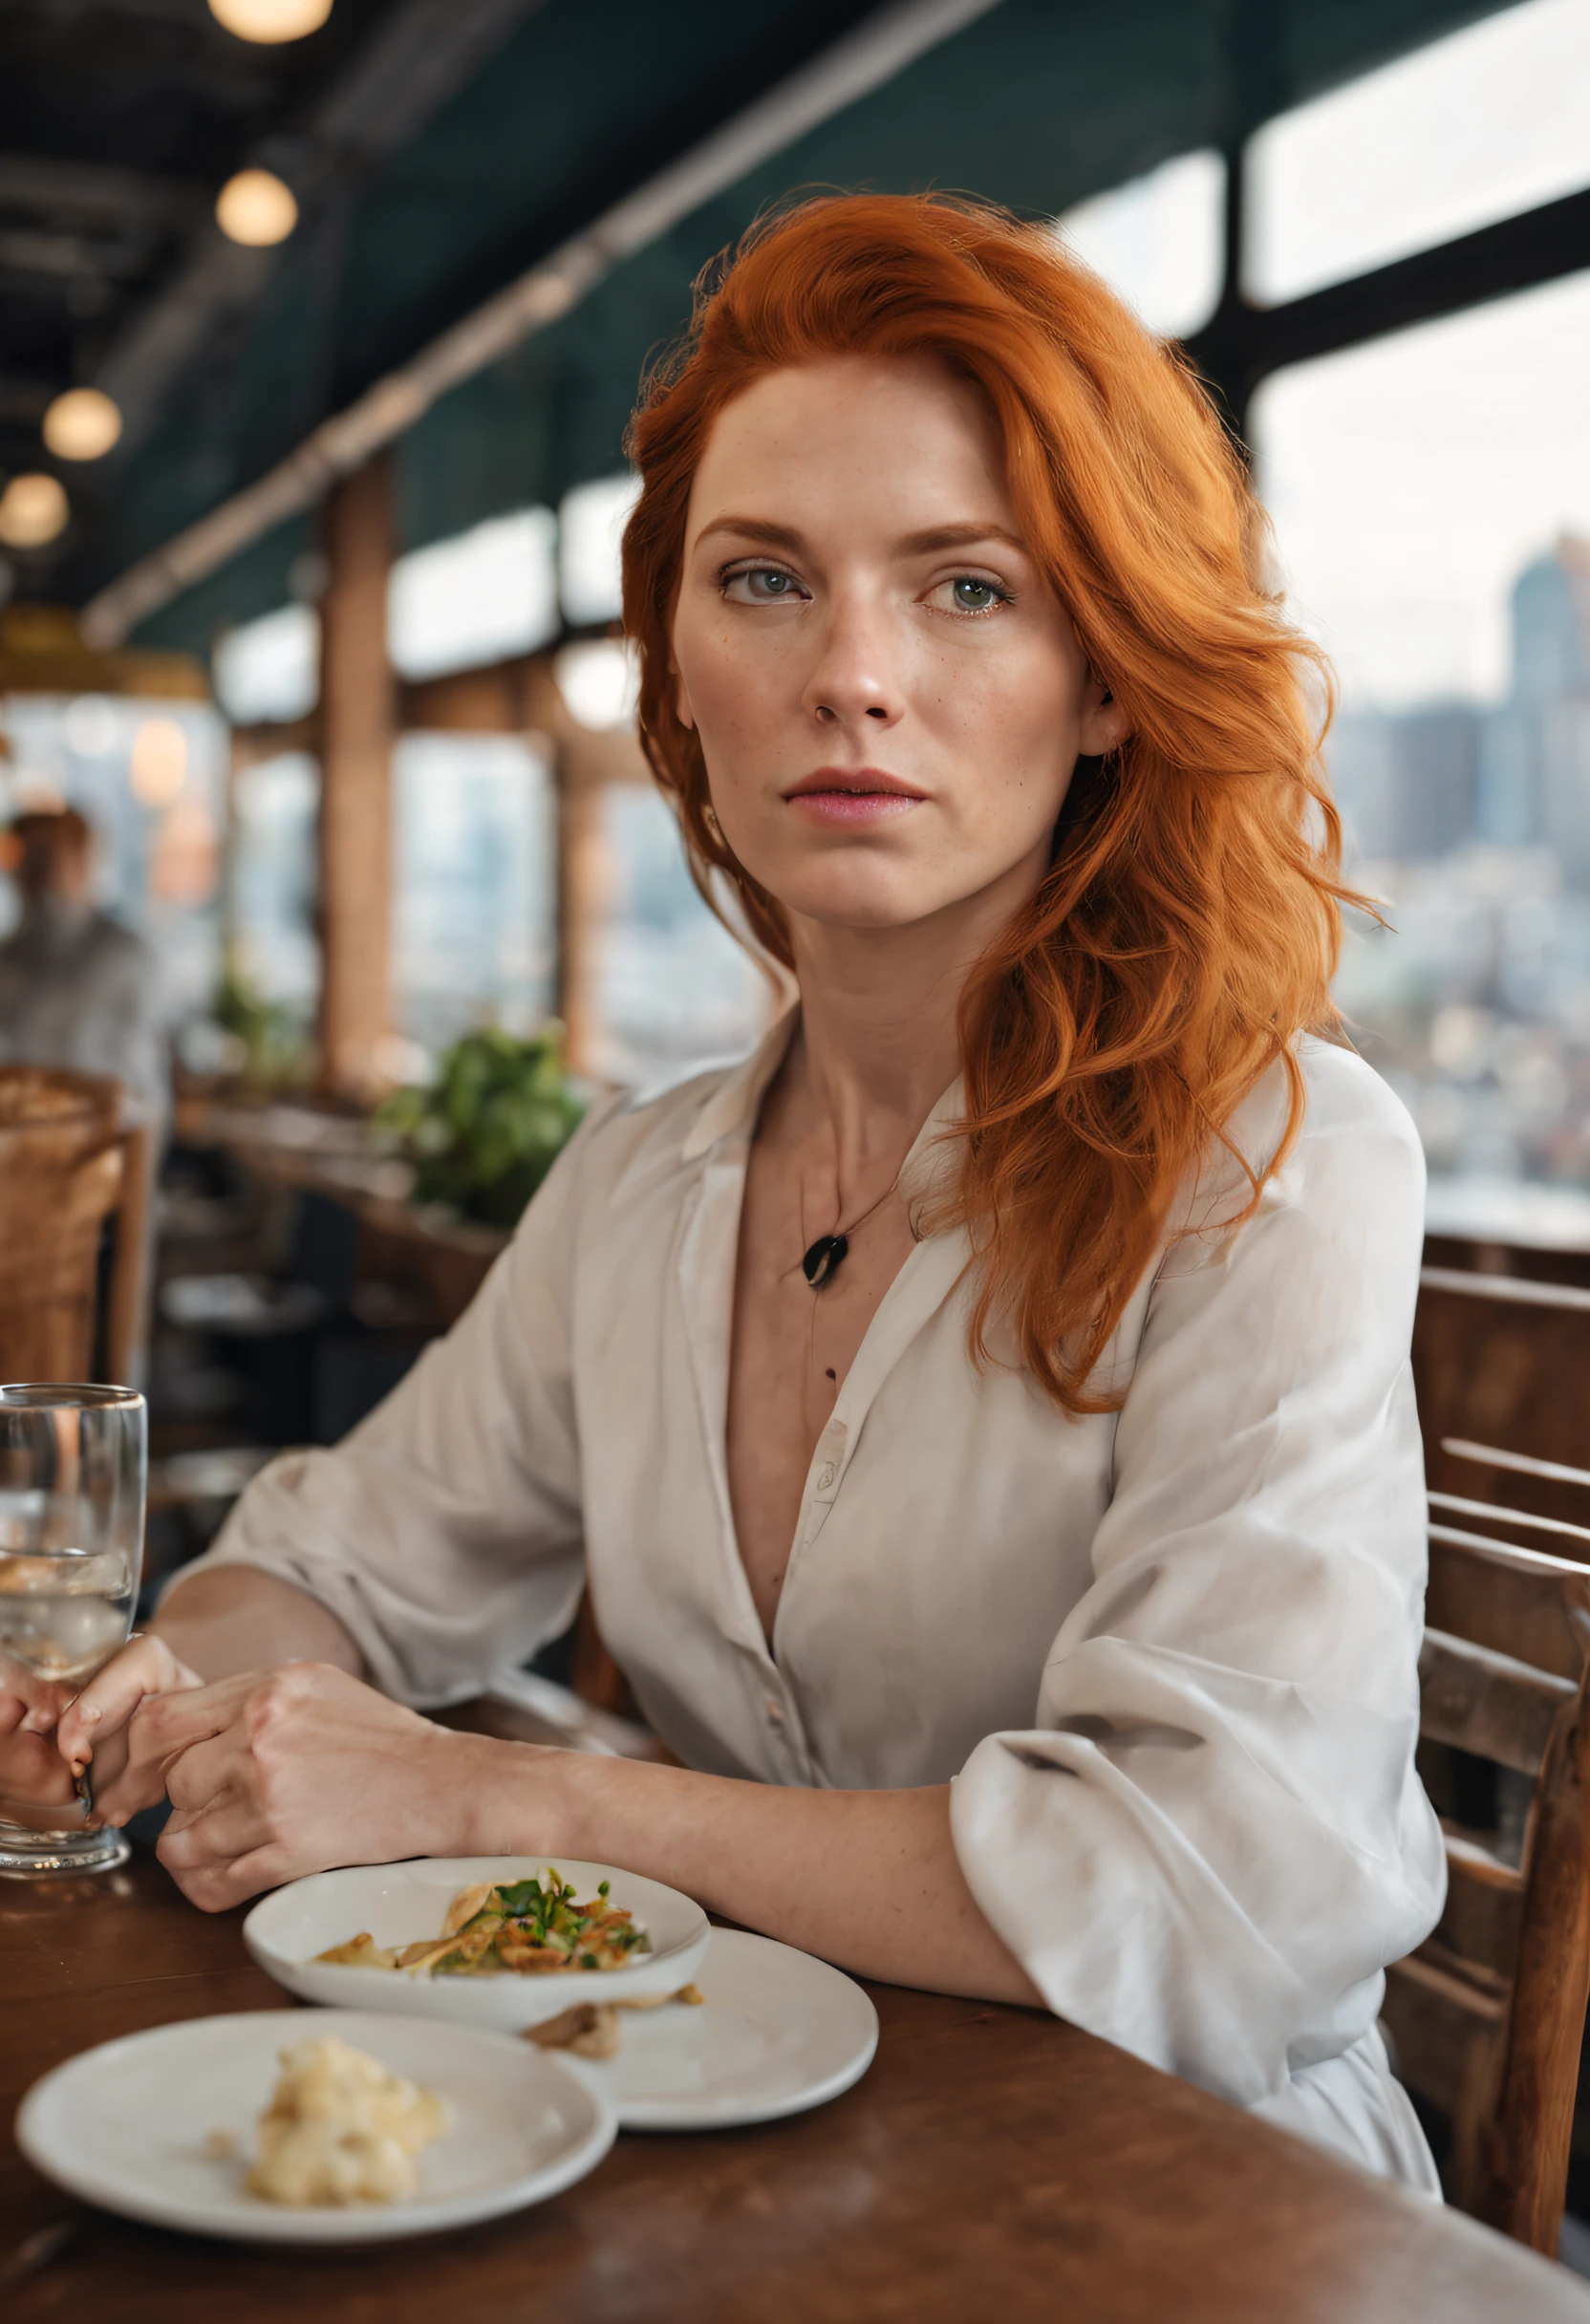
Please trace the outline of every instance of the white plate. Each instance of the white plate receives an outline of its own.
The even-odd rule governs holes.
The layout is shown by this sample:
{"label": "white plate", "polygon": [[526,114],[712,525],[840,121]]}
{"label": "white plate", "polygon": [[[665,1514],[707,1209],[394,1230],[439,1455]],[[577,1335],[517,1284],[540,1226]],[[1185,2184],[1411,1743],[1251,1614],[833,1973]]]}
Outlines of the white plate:
{"label": "white plate", "polygon": [[[122,2215],[183,2230],[240,2240],[314,2245],[384,2242],[470,2225],[545,2200],[587,2175],[611,2147],[617,2124],[611,2099],[591,2077],[517,2038],[410,2017],[338,2011],[316,2015],[284,2010],[183,2021],[99,2045],[50,2072],[26,2094],[16,2119],[17,2144],[35,2168],[69,2191]],[[402,2203],[334,2209],[284,2207],[247,2194],[244,2182],[283,2047],[322,2034],[335,2034],[449,2100],[453,2127],[418,2159],[420,2191]],[[236,2153],[222,2160],[205,2149],[213,2132],[228,2133]]]}
{"label": "white plate", "polygon": [[289,1884],[256,1904],[244,1923],[243,1937],[255,1961],[290,1992],[322,2004],[452,2019],[477,2027],[517,2032],[579,2002],[674,1990],[695,1977],[711,1931],[701,1907],[673,1888],[611,1866],[564,1859],[555,1866],[585,1902],[606,1879],[614,1904],[628,1907],[652,1938],[653,1949],[617,1969],[531,1976],[414,1977],[398,1972],[324,1964],[313,1956],[367,1931],[384,1947],[439,1936],[447,1905],[456,1890],[478,1882],[499,1883],[544,1875],[548,1861],[527,1856],[429,1860],[327,1871]]}
{"label": "white plate", "polygon": [[866,2071],[877,2048],[878,2021],[872,2002],[856,1983],[827,1964],[786,1946],[744,1931],[715,1930],[697,1981],[704,2003],[621,2014],[621,2048],[615,2058],[584,2070],[612,2096],[623,2128],[638,2130],[718,2129],[770,2120],[818,2105],[849,2089]]}

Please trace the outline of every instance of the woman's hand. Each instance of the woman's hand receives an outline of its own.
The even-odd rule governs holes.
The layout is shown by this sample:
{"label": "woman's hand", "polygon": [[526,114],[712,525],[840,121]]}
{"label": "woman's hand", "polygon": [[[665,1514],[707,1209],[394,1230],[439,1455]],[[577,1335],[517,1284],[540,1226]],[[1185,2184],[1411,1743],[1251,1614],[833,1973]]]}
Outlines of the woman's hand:
{"label": "woman's hand", "polygon": [[135,1636],[73,1699],[69,1690],[54,1732],[58,1773],[70,1786],[77,1769],[93,1764],[95,1805],[92,1823],[120,1825],[140,1809],[157,1804],[165,1795],[163,1753],[150,1734],[145,1708],[169,1695],[200,1689],[204,1681],[182,1662],[158,1634]]}
{"label": "woman's hand", "polygon": [[158,1847],[161,1860],[191,1901],[205,1910],[223,1910],[266,1888],[334,1865],[470,1852],[478,1790],[504,1746],[437,1727],[336,1668],[301,1662],[148,1702],[140,1714],[147,1750],[160,1755],[174,1810]]}

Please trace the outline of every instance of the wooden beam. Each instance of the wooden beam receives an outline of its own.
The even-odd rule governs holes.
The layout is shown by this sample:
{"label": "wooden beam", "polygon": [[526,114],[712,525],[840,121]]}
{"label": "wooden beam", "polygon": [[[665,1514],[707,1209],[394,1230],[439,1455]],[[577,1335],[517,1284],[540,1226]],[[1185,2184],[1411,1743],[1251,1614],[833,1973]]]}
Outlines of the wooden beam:
{"label": "wooden beam", "polygon": [[393,866],[392,754],[396,732],[396,689],[387,653],[387,588],[393,551],[390,462],[383,455],[337,484],[326,503],[324,536],[331,575],[322,604],[322,784],[319,845],[322,976],[320,1035],[322,1084],[333,1092],[362,1099],[382,1085],[376,1052],[390,1029],[388,988]]}
{"label": "wooden beam", "polygon": [[398,691],[398,713],[400,731],[522,734],[547,724],[546,696],[551,680],[546,656],[523,656],[492,665],[476,667],[421,680],[400,681]]}
{"label": "wooden beam", "polygon": [[231,769],[234,775],[290,753],[303,753],[317,759],[321,752],[321,721],[318,709],[291,721],[274,721],[234,727],[231,732]]}

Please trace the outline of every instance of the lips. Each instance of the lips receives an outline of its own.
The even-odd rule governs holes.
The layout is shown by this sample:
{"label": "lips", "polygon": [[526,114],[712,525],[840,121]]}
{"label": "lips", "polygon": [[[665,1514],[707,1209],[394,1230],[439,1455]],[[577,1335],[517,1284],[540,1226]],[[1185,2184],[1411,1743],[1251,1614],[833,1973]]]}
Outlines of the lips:
{"label": "lips", "polygon": [[885,770],[870,767],[851,770],[829,766],[818,769],[797,781],[784,795],[787,799],[831,796],[869,797],[889,796],[918,804],[926,795],[908,782]]}
{"label": "lips", "polygon": [[925,795],[901,779],[881,769],[866,768],[852,770],[827,767],[802,778],[784,793],[785,800],[805,820],[834,828],[865,828],[903,818],[923,803]]}

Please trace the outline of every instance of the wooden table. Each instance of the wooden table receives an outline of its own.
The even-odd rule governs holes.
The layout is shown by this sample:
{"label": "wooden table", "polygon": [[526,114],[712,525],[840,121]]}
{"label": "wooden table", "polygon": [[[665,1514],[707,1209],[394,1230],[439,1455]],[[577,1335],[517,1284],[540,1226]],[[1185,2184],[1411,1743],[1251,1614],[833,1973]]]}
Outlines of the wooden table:
{"label": "wooden table", "polygon": [[578,2319],[578,2323],[847,2324],[974,2319],[1312,2324],[1590,2318],[1590,2288],[1462,2218],[1363,2177],[1063,2023],[1026,2012],[877,1988],[882,2034],[875,2065],[852,2092],[812,2114],[747,2132],[678,2137],[626,2135],[589,2180],[541,2208],[451,2236],[355,2253],[305,2255],[205,2242],[130,2225],[74,2204],[22,2164],[9,2138],[16,2099],[36,2076],[74,2052],[129,2031],[201,2014],[281,2007],[287,1998],[246,1960],[237,1915],[201,1916],[141,1853],[128,1870],[98,1881],[0,1885],[0,1988],[6,2144],[0,2166],[0,2312],[7,2319],[128,2320],[394,2324],[474,2316]]}

